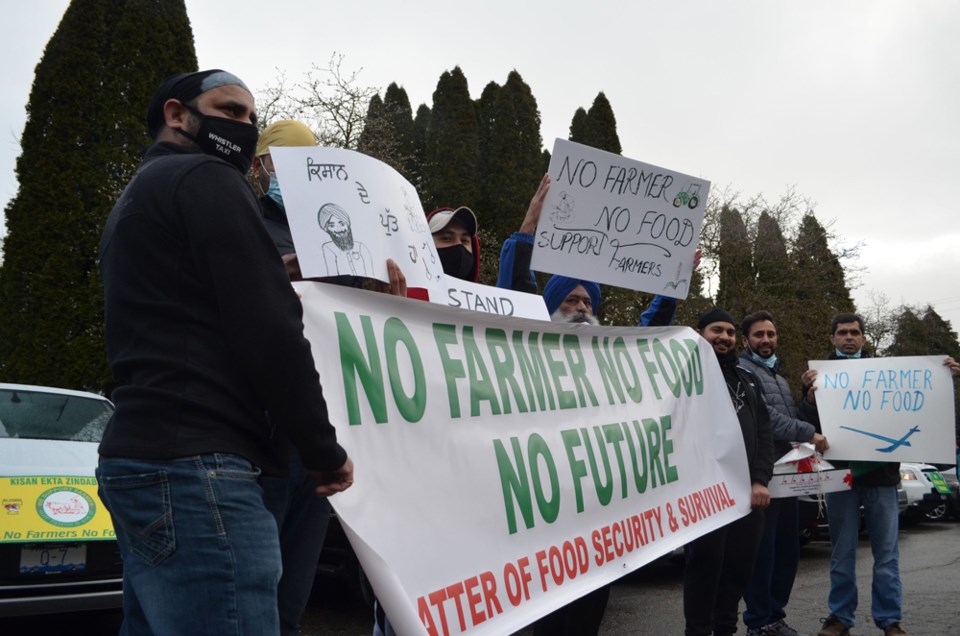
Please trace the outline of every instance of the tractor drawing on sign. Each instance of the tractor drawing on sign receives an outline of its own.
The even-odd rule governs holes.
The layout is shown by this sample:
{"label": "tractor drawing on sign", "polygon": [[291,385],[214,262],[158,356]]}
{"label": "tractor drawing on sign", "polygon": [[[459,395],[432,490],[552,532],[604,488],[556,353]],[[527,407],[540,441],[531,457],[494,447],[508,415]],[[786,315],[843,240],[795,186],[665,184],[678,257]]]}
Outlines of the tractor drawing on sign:
{"label": "tractor drawing on sign", "polygon": [[700,201],[699,196],[701,185],[698,183],[689,183],[686,188],[677,194],[673,201],[673,207],[680,207],[685,205],[694,210],[698,205]]}

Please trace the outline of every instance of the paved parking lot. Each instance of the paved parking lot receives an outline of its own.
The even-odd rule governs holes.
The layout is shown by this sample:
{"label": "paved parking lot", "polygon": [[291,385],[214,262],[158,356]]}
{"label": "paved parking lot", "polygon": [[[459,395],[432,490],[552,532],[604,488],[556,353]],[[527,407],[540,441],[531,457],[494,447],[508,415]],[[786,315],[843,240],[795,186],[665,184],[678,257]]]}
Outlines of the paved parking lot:
{"label": "paved parking lot", "polygon": [[[960,523],[953,521],[941,523],[920,523],[903,528],[901,532],[901,571],[904,587],[904,627],[914,636],[937,636],[960,635]],[[683,632],[681,586],[683,565],[677,561],[661,560],[621,580],[614,587],[601,631],[602,636],[680,636]],[[820,619],[827,615],[826,600],[829,587],[828,573],[830,554],[830,543],[816,540],[802,548],[800,569],[788,613],[788,622],[803,633],[816,634],[820,627]],[[372,634],[370,613],[341,591],[318,589],[311,602],[305,624],[307,636],[333,635],[354,636]],[[858,625],[852,632],[854,636],[880,634],[870,619],[870,600],[871,560],[868,539],[863,537],[859,548],[857,569],[861,602],[857,613]]]}
{"label": "paved parking lot", "polygon": [[[914,636],[947,636],[960,634],[960,523],[954,521],[942,523],[919,523],[901,530],[901,564],[905,601],[904,626]],[[682,564],[675,560],[661,560],[623,579],[615,585],[601,632],[602,636],[680,636],[683,631],[681,597]],[[371,632],[372,620],[370,612],[359,600],[356,594],[339,584],[334,586],[322,583],[316,588],[305,618],[305,636],[368,636]],[[817,541],[803,547],[799,573],[788,613],[788,621],[803,633],[816,634],[825,615],[830,551],[830,543]],[[102,636],[118,633],[119,613],[96,612],[15,619],[0,619],[0,634],[71,634],[77,636]],[[861,604],[854,636],[881,634],[872,624],[869,613],[870,557],[868,540],[863,537],[858,554],[858,574]],[[520,634],[531,634],[529,628]]]}

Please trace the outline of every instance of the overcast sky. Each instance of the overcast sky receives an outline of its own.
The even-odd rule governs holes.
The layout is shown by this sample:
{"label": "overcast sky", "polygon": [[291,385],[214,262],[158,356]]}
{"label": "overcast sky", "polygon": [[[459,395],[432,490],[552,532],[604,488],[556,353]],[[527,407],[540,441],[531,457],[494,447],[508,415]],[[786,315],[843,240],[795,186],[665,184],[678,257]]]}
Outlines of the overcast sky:
{"label": "overcast sky", "polygon": [[[426,0],[353,0],[346,2],[287,0],[186,0],[201,68],[221,67],[240,75],[255,92],[284,72],[289,80],[300,80],[312,64],[324,65],[334,51],[343,54],[346,69],[362,69],[360,84],[384,88],[393,80],[405,88],[413,105],[429,104],[441,72],[460,65],[475,99],[489,81],[504,82],[510,70],[518,69],[539,102],[545,146],[567,135],[572,114],[603,90],[613,106],[625,156],[710,180],[715,188],[727,186],[748,196],[759,194],[774,202],[791,187],[815,203],[817,216],[850,245],[862,242],[855,298],[861,310],[870,304],[870,292],[882,292],[894,303],[929,304],[960,329],[960,234],[956,194],[960,184],[960,4],[952,0],[895,1],[891,0],[700,0],[594,2],[493,0],[472,3]],[[4,18],[0,31],[4,84],[0,100],[0,201],[7,202],[16,192],[14,169],[34,68],[68,4],[67,0],[2,1]]]}

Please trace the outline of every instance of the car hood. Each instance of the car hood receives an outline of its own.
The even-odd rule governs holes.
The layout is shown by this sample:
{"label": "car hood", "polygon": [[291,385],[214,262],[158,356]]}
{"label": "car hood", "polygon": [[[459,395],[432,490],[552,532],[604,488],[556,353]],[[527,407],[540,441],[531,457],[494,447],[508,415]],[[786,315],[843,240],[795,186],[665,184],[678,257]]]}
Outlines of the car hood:
{"label": "car hood", "polygon": [[0,475],[10,476],[21,475],[40,475],[45,474],[64,475],[93,476],[98,462],[98,443],[88,442],[10,438],[0,438]]}

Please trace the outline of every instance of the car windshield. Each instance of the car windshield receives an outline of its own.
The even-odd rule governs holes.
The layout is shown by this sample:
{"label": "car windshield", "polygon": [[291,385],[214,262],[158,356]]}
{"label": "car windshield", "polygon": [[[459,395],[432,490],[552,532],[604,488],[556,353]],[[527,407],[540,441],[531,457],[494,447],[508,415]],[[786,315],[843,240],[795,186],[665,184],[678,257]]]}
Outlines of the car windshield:
{"label": "car windshield", "polygon": [[0,388],[0,437],[65,440],[99,442],[105,427],[113,413],[113,407],[109,402],[91,397],[69,394],[43,392],[20,388]]}

